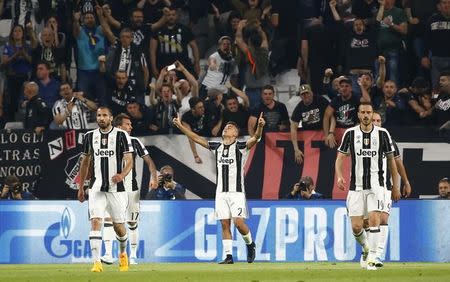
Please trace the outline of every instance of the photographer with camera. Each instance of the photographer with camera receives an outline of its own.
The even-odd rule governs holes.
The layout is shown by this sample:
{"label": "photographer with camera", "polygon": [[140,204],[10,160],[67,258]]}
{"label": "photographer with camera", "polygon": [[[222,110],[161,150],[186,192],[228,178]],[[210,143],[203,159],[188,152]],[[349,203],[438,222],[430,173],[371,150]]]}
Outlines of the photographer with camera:
{"label": "photographer with camera", "polygon": [[24,191],[22,187],[22,183],[20,182],[19,178],[13,175],[7,176],[5,182],[1,190],[0,199],[5,200],[32,200],[36,199],[30,192],[26,191]]}
{"label": "photographer with camera", "polygon": [[172,166],[167,165],[160,168],[160,174],[158,177],[158,187],[155,189],[151,189],[148,193],[146,197],[147,200],[182,200],[186,199],[185,194],[185,188],[180,184],[174,181],[173,178],[174,173]]}
{"label": "photographer with camera", "polygon": [[323,195],[322,194],[315,191],[315,188],[313,180],[310,176],[305,176],[301,178],[299,182],[294,184],[291,192],[289,192],[285,197],[285,199],[312,200],[319,199],[323,199]]}

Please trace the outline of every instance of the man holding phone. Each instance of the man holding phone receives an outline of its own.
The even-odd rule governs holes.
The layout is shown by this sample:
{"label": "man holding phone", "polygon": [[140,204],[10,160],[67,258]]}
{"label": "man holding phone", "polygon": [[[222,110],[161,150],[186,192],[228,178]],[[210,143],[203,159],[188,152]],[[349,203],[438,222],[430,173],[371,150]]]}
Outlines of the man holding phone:
{"label": "man holding phone", "polygon": [[288,199],[309,200],[319,199],[323,199],[323,195],[322,194],[315,191],[315,188],[313,180],[310,176],[303,176],[299,181],[299,182],[294,184],[291,191],[283,198]]}
{"label": "man holding phone", "polygon": [[97,110],[97,104],[84,96],[83,92],[74,92],[70,83],[69,82],[65,82],[60,85],[60,93],[61,99],[56,101],[52,109],[53,117],[53,121],[57,127],[57,129],[86,129],[88,126],[88,116],[93,112]]}

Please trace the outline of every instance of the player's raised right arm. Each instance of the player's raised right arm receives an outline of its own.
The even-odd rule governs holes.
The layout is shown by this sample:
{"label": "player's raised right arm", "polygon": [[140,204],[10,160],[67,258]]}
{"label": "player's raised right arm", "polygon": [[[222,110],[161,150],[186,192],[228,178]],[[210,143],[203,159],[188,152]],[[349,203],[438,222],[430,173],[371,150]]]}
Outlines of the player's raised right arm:
{"label": "player's raised right arm", "polygon": [[190,139],[196,143],[202,146],[207,149],[209,149],[209,145],[207,140],[204,138],[198,135],[186,127],[181,123],[181,121],[178,116],[173,119],[173,124],[184,134]]}

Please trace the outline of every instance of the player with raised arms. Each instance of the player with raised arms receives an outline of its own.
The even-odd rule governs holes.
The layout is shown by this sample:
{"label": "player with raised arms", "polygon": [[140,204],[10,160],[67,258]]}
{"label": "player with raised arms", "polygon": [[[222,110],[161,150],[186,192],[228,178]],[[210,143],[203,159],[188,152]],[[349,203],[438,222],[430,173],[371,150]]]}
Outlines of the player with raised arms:
{"label": "player with raised arms", "polygon": [[222,238],[223,246],[226,258],[218,264],[233,264],[232,249],[231,219],[245,241],[247,248],[247,262],[250,263],[254,262],[256,252],[255,247],[250,230],[246,224],[244,219],[248,218],[248,212],[245,193],[244,180],[244,166],[248,156],[249,150],[260,140],[265,123],[262,112],[258,120],[257,128],[254,135],[245,142],[238,141],[239,129],[237,125],[232,122],[228,122],[225,126],[222,132],[222,140],[218,142],[216,141],[209,141],[193,132],[182,124],[179,117],[174,118],[173,123],[183,133],[190,139],[196,143],[211,151],[215,154],[216,158],[217,181],[216,186],[215,209],[216,218],[221,221],[222,231]]}

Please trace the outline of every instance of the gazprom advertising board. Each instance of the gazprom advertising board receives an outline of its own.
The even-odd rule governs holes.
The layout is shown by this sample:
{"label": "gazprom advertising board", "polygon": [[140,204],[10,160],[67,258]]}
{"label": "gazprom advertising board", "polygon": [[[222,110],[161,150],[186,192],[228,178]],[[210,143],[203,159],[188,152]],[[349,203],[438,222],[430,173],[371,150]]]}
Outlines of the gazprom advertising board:
{"label": "gazprom advertising board", "polygon": [[[250,216],[248,221],[256,246],[256,260],[277,262],[328,261],[359,261],[360,249],[352,235],[350,222],[347,216],[344,201],[248,201]],[[1,201],[0,206],[0,263],[67,263],[90,262],[89,227],[87,204],[73,201]],[[140,240],[138,258],[140,262],[214,262],[223,258],[220,225],[215,219],[214,210],[214,201],[142,201],[139,226]],[[450,225],[448,219],[450,212],[450,201],[426,200],[410,200],[396,203],[390,218],[390,230],[386,257],[386,261],[430,261],[441,262],[450,261],[450,235]],[[233,251],[235,259],[245,261],[246,257],[245,243],[233,227]],[[117,251],[117,243],[113,247]]]}

